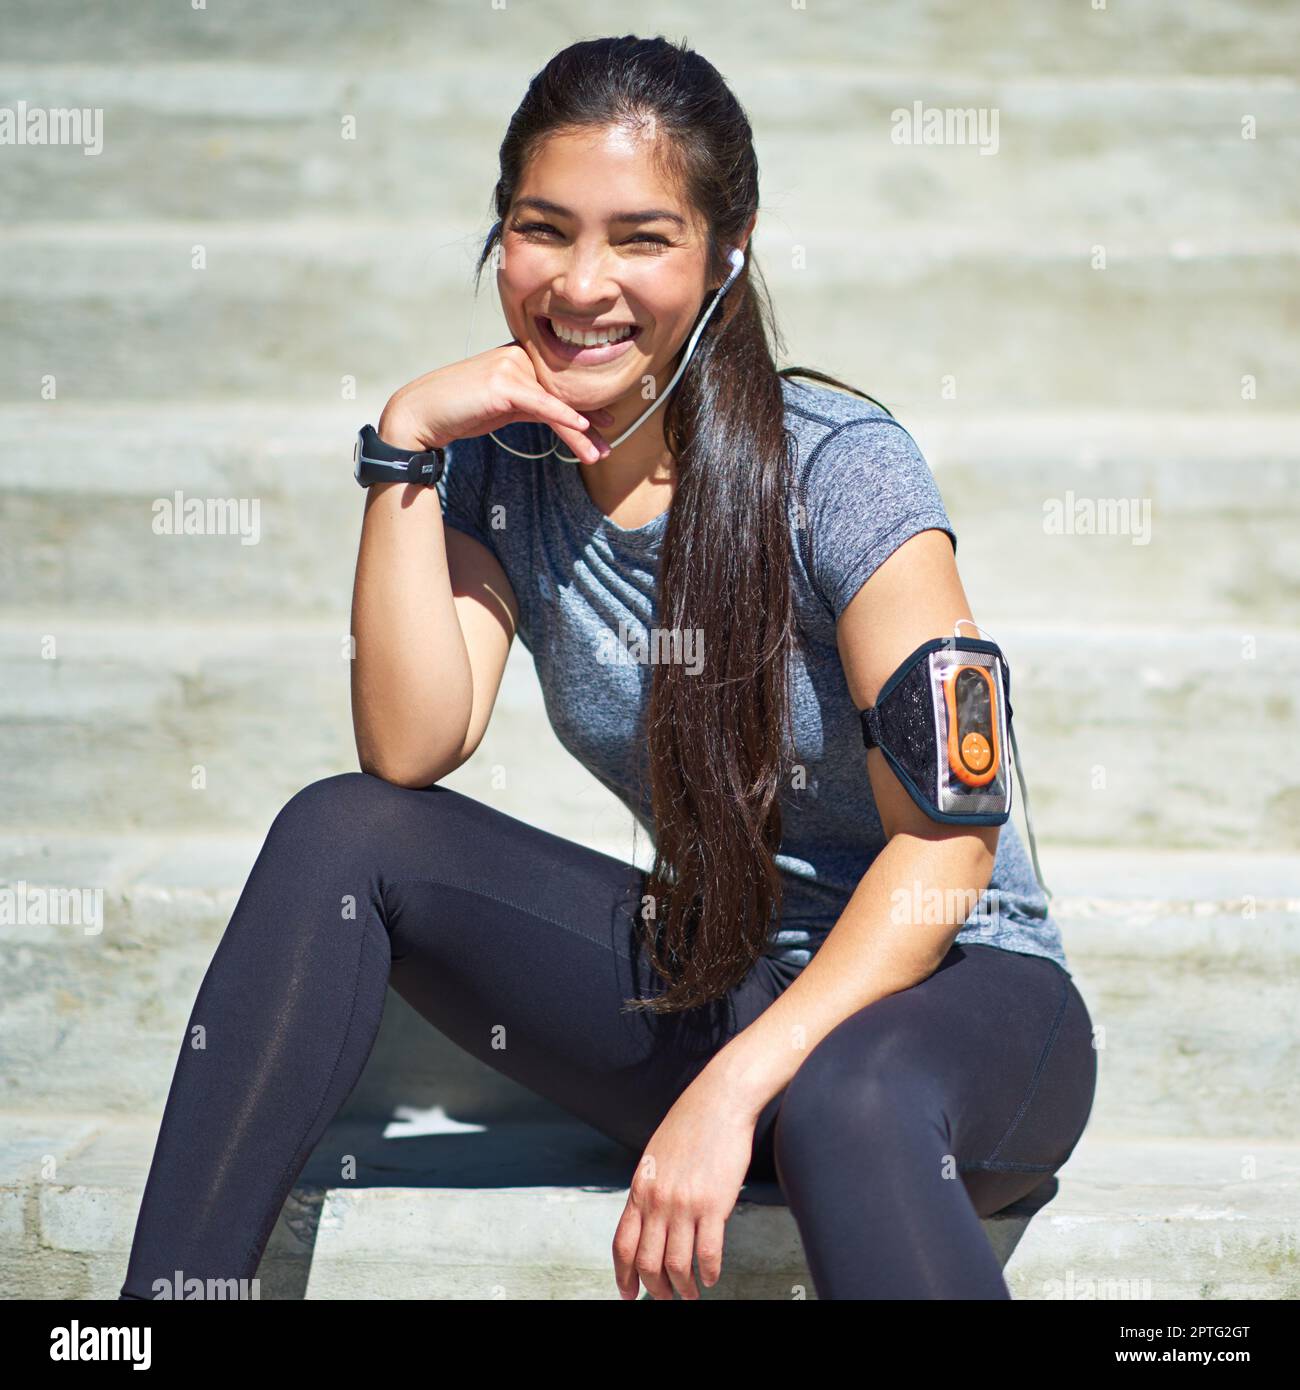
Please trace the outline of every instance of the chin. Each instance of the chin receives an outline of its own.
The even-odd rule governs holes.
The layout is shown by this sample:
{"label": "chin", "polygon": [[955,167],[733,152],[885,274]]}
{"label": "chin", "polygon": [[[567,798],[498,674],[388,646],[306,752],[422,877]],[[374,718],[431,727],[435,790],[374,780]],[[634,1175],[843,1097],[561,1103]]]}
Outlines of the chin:
{"label": "chin", "polygon": [[570,373],[558,374],[550,373],[547,378],[553,385],[547,387],[549,391],[577,410],[609,408],[635,388],[640,376],[635,377],[625,385],[612,389],[607,385],[591,380],[584,380],[582,376]]}

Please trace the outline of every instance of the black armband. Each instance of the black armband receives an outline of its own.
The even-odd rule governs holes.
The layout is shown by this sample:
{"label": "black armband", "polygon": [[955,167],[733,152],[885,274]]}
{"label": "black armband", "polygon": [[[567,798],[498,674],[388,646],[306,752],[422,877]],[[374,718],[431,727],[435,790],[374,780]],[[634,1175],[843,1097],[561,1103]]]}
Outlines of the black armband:
{"label": "black armband", "polygon": [[865,747],[879,746],[887,762],[914,801],[933,820],[951,824],[1002,825],[1010,818],[1012,799],[1008,743],[1012,713],[1009,697],[1010,668],[999,646],[992,641],[947,637],[927,641],[906,658],[883,686],[876,704],[860,712]]}

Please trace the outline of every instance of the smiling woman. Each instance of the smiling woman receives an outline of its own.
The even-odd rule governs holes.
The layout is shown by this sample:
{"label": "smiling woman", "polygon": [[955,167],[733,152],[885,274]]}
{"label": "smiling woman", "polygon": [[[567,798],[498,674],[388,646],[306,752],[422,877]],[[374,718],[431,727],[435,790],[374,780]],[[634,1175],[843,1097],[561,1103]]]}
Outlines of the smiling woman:
{"label": "smiling woman", "polygon": [[[529,354],[540,382],[579,411],[593,403],[614,407],[615,448],[659,408],[676,380],[665,382],[666,371],[685,362],[715,304],[700,312],[707,232],[683,185],[684,171],[662,156],[661,142],[647,123],[594,120],[552,133],[528,161],[512,201],[489,237],[479,269],[495,243],[499,248],[498,290],[507,322]],[[630,447],[626,446],[597,473],[633,485],[661,459],[674,472],[661,418]],[[755,222],[751,217],[742,240],[727,250],[731,272],[715,290],[715,297],[729,287],[743,261],[743,246]],[[616,405],[638,405],[634,421],[627,420]],[[558,190],[572,205],[530,189]],[[693,326],[698,330],[683,355],[683,339]],[[577,371],[616,364],[616,371]],[[666,344],[675,353],[664,368]]]}
{"label": "smiling woman", "polygon": [[[388,400],[377,434],[395,455],[422,454],[436,486],[378,481],[367,495],[353,604],[353,714],[361,770],[306,786],[277,815],[194,1006],[211,1049],[181,1049],[122,1294],[137,1298],[176,1272],[232,1279],[252,1275],[289,1188],[366,1063],[390,985],[457,1045],[623,1144],[639,1162],[611,1246],[618,1293],[693,1298],[721,1274],[725,1225],[745,1180],[777,1178],[796,1218],[818,1294],[826,1298],[1007,1298],[1010,1294],[979,1219],[1034,1189],[1069,1157],[1089,1114],[1096,1075],[1088,1015],[1013,825],[940,822],[906,792],[876,745],[864,752],[860,720],[905,658],[974,620],[956,568],[956,533],[913,437],[877,402],[812,369],[775,367],[773,318],[750,240],[759,214],[758,164],[748,119],[716,68],[684,45],[624,35],[566,47],[534,77],[506,132],[479,275],[493,253],[510,342],[404,385]],[[516,632],[534,658],[549,721],[561,743],[636,815],[655,845],[648,871],[436,784],[480,746]]]}
{"label": "smiling woman", "polygon": [[[650,783],[659,856],[647,884],[661,911],[646,949],[672,987],[645,1006],[663,1011],[700,1005],[743,977],[768,944],[770,922],[780,911],[781,879],[773,857],[781,838],[782,732],[788,728],[786,690],[793,631],[790,588],[789,463],[784,400],[767,341],[768,317],[752,262],[695,350],[690,371],[661,409],[690,334],[729,279],[732,252],[745,253],[758,211],[757,167],[749,124],[733,97],[704,134],[707,80],[702,59],[697,88],[684,81],[652,109],[628,110],[620,96],[649,58],[629,43],[611,51],[613,70],[593,86],[587,80],[594,53],[576,44],[534,79],[504,145],[496,198],[499,221],[482,252],[480,270],[500,237],[497,287],[506,321],[546,391],[579,411],[607,408],[618,447],[586,471],[586,489],[606,515],[658,482],[672,490],[660,594],[668,627],[699,627],[718,636],[702,676],[669,665],[656,671],[649,716]],[[588,335],[630,326],[637,331],[619,341],[588,345]],[[557,113],[550,104],[568,75],[576,81]],[[720,721],[714,690],[734,689]],[[714,543],[674,544],[676,533]],[[583,346],[561,340],[581,331]]]}

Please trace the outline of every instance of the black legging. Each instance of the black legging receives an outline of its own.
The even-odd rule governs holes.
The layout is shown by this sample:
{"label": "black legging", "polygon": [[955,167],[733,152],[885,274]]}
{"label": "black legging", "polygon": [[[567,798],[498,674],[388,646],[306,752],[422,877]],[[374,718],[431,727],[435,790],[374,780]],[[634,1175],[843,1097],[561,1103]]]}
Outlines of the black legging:
{"label": "black legging", "polygon": [[[122,1296],[151,1299],[156,1278],[250,1279],[300,1170],[361,1075],[379,1028],[388,984],[461,1048],[640,1154],[674,1101],[722,1044],[760,1015],[792,981],[793,968],[766,957],[724,999],[701,1009],[663,1016],[620,1009],[622,999],[663,990],[638,947],[636,926],[644,875],[635,866],[550,834],[441,785],[409,790],[360,772],[314,782],[291,798],[275,818],[199,990],[178,1060],[143,1197]],[[778,1179],[798,1226],[819,1298],[1009,1298],[1009,1289],[979,1220],[1029,1192],[1069,1158],[1091,1110],[1096,1068],[1088,1011],[1070,977],[1052,960],[963,944],[925,981],[862,1008],[826,1035],[759,1118],[749,1179]]]}

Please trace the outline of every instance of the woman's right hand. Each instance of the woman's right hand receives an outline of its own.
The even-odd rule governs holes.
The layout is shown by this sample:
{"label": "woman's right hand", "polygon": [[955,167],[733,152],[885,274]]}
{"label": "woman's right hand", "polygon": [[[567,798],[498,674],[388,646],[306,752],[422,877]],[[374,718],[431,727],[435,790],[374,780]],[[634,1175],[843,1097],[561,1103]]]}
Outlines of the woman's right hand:
{"label": "woman's right hand", "polygon": [[486,434],[513,422],[529,420],[549,425],[578,459],[592,463],[609,454],[609,445],[596,431],[595,426],[613,424],[613,416],[606,410],[589,411],[586,417],[541,387],[528,354],[515,339],[506,344],[428,373],[399,388],[387,402],[376,430],[384,441],[401,448],[426,450],[446,446],[453,440]]}

